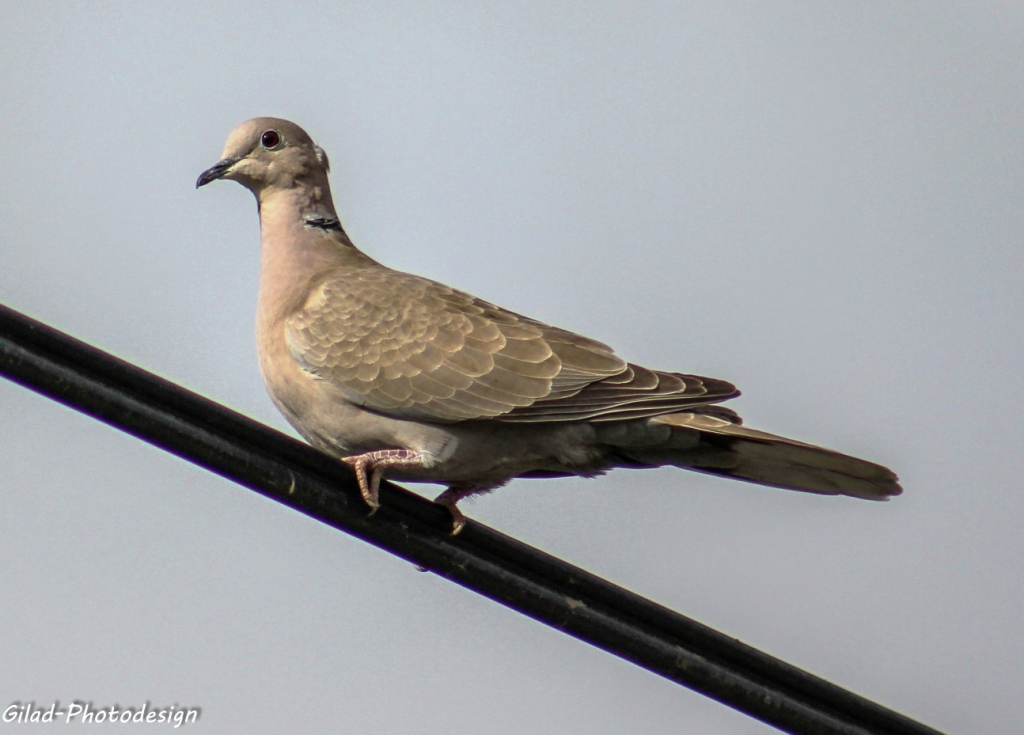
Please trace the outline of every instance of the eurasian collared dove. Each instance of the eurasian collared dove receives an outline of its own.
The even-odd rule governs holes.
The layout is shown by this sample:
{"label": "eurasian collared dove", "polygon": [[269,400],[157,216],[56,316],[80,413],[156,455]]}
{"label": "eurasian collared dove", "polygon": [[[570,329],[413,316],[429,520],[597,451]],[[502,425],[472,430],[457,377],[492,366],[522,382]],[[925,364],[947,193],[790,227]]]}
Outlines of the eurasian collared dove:
{"label": "eurasian collared dove", "polygon": [[228,138],[221,160],[198,178],[197,188],[218,179],[235,180],[252,191],[257,200],[263,236],[257,326],[259,362],[266,385],[276,406],[307,441],[353,467],[365,502],[375,511],[380,477],[385,473],[397,480],[438,482],[449,486],[436,500],[450,509],[456,534],[466,522],[457,501],[499,487],[515,477],[594,476],[616,467],[647,468],[668,465],[794,490],[880,500],[902,492],[895,475],[888,468],[839,453],[744,427],[735,412],[715,404],[740,394],[729,382],[686,374],[653,371],[624,361],[604,344],[509,311],[439,283],[384,267],[357,249],[342,229],[330,195],[327,155],[296,124],[277,118],[256,118],[239,125]]}

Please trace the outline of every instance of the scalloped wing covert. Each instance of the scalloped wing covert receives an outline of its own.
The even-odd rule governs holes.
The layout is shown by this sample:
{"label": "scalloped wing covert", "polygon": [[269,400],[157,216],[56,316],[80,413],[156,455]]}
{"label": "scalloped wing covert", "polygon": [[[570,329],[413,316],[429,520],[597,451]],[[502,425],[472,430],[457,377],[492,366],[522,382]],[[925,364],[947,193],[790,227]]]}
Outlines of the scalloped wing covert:
{"label": "scalloped wing covert", "polygon": [[617,420],[664,414],[687,407],[720,401],[738,394],[730,383],[684,375],[659,373],[625,363],[605,344],[526,318],[434,281],[375,265],[330,273],[310,294],[303,307],[286,322],[286,334],[291,353],[305,370],[339,386],[354,402],[385,415],[440,423],[480,419],[523,422]]}

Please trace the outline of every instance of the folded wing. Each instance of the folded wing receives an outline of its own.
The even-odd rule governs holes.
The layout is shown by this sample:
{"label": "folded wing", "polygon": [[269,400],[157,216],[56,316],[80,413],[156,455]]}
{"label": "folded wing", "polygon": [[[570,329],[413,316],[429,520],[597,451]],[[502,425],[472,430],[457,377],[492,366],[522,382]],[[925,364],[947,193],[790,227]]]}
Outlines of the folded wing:
{"label": "folded wing", "polygon": [[532,320],[433,281],[374,266],[329,274],[312,289],[303,307],[287,321],[286,334],[293,357],[308,371],[339,386],[352,401],[385,415],[437,422],[489,419],[506,422],[608,421],[655,416],[727,399],[739,393],[728,382],[688,375],[658,372],[628,364],[603,343]]}

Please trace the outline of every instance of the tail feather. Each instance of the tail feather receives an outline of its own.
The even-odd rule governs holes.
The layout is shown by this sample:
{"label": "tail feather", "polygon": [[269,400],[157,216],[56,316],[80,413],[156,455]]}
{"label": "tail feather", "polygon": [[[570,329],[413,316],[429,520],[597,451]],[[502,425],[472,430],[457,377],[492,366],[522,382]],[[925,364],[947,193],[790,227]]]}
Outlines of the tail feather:
{"label": "tail feather", "polygon": [[654,464],[666,464],[776,487],[820,494],[843,495],[874,500],[883,500],[902,492],[896,474],[883,466],[826,449],[745,427],[728,417],[703,413],[678,413],[651,418],[650,423],[671,427],[672,437],[661,446],[630,450],[633,459]]}

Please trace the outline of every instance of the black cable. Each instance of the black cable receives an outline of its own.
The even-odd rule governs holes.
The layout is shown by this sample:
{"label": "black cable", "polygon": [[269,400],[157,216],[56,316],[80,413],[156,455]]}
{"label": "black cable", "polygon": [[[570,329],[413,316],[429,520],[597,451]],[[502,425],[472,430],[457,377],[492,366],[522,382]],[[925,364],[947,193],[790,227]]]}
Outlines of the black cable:
{"label": "black cable", "polygon": [[0,373],[14,381],[436,573],[518,611],[787,732],[811,735],[860,735],[884,733],[895,735],[937,735],[937,731],[761,652],[723,634],[471,520],[457,537],[449,534],[451,520],[447,510],[390,483],[381,483],[381,509],[371,518],[348,467],[309,446],[14,311],[0,305]]}

